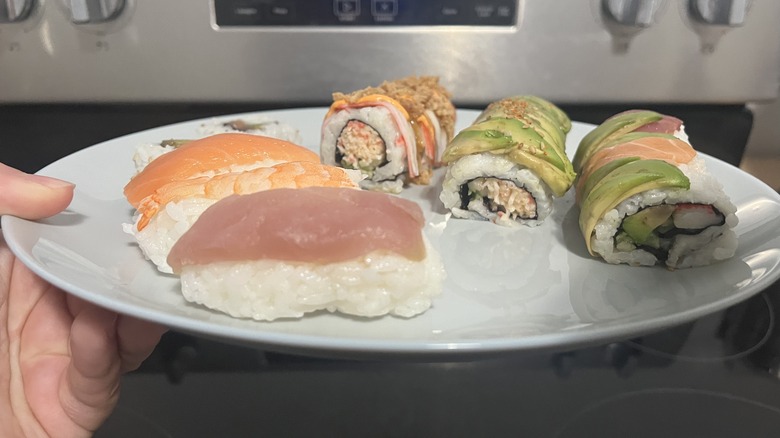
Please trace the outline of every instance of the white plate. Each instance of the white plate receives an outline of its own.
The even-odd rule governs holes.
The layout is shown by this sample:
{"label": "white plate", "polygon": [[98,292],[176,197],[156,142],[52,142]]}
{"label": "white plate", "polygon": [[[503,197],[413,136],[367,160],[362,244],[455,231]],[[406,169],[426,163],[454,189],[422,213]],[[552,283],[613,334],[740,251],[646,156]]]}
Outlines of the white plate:
{"label": "white plate", "polygon": [[[448,219],[438,199],[441,169],[433,186],[411,188],[402,195],[420,202],[429,222],[425,231],[442,256],[448,274],[443,294],[426,313],[408,320],[394,317],[362,319],[324,312],[295,320],[268,322],[235,319],[182,300],[177,278],[160,274],[143,257],[131,237],[123,233],[121,223],[130,221],[132,209],[122,196],[122,188],[133,172],[132,157],[135,146],[171,138],[194,138],[202,121],[192,121],[145,131],[108,141],[78,152],[48,166],[40,172],[77,183],[75,198],[66,212],[38,223],[5,216],[1,225],[9,246],[26,265],[50,282],[71,293],[115,311],[162,323],[178,330],[277,350],[332,355],[392,353],[436,356],[447,353],[489,353],[550,348],[570,348],[624,338],[687,322],[737,303],[764,289],[780,276],[780,196],[763,183],[736,168],[711,157],[705,157],[710,170],[719,177],[739,209],[739,248],[734,259],[707,267],[675,271],[610,265],[588,255],[577,225],[577,208],[573,206],[572,193],[556,201],[554,215],[537,228],[506,229],[487,222]],[[273,111],[264,114],[300,128],[306,146],[317,149],[320,124],[326,110],[322,108]],[[591,125],[575,123],[566,143],[570,156]],[[462,110],[458,115],[458,130],[470,124],[478,112]]]}

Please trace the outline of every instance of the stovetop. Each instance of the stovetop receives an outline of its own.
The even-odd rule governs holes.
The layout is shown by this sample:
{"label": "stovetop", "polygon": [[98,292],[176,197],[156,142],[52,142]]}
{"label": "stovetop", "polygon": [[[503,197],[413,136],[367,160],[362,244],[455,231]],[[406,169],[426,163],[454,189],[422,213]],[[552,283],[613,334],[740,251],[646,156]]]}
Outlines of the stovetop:
{"label": "stovetop", "polygon": [[412,360],[345,360],[282,354],[169,332],[151,358],[138,371],[126,376],[118,410],[97,436],[109,437],[142,436],[202,437],[221,436],[409,436],[654,437],[658,436],[747,437],[775,437],[780,429],[780,329],[776,320],[780,306],[780,282],[762,293],[737,305],[690,323],[645,336],[577,350],[518,354],[444,362],[419,362]]}

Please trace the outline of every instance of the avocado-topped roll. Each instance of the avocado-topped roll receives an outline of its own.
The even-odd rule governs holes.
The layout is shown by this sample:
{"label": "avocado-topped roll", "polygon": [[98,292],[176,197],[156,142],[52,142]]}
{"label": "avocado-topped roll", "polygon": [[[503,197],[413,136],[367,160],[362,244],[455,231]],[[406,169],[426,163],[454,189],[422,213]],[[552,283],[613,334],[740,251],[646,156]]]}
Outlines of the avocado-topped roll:
{"label": "avocado-topped roll", "polygon": [[473,124],[459,133],[445,149],[442,159],[448,166],[440,199],[455,217],[488,220],[501,225],[539,225],[553,211],[553,198],[563,196],[573,184],[575,174],[565,151],[565,136],[571,128],[571,122],[566,114],[550,102],[535,96],[516,96],[493,102],[480,114]]}
{"label": "avocado-topped roll", "polygon": [[[611,263],[624,263],[636,266],[663,264],[672,269],[705,265],[733,256],[737,245],[736,236],[732,229],[737,223],[736,208],[724,193],[721,185],[707,170],[703,160],[686,140],[664,132],[679,131],[681,123],[675,128],[671,122],[665,128],[653,127],[642,130],[642,126],[672,119],[646,110],[623,113],[606,121],[586,136],[580,144],[575,162],[580,171],[577,187],[577,201],[580,207],[579,225],[589,252]],[[656,120],[645,124],[648,116]]]}
{"label": "avocado-topped roll", "polygon": [[632,133],[653,133],[674,135],[684,141],[688,140],[681,120],[675,117],[647,110],[629,110],[617,114],[607,119],[596,129],[587,134],[580,143],[572,161],[575,171],[579,173],[584,162],[588,161],[592,154],[623,136]]}
{"label": "avocado-topped roll", "polygon": [[333,93],[333,102],[323,122],[320,152],[323,163],[361,171],[365,177],[360,186],[367,189],[399,193],[406,183],[428,184],[445,146],[454,134],[455,110],[448,91],[439,84],[437,77],[408,77],[400,80],[384,82],[379,87],[370,87],[347,94]]}

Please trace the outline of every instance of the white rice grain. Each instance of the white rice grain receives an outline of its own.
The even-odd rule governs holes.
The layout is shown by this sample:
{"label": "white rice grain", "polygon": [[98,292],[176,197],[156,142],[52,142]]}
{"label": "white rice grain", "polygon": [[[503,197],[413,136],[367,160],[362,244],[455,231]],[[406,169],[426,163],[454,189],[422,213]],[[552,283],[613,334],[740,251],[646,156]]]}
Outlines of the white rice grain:
{"label": "white rice grain", "polygon": [[355,260],[322,265],[271,260],[229,262],[184,266],[181,273],[182,293],[186,300],[226,313],[234,317],[268,321],[280,318],[298,318],[308,313],[322,310],[366,317],[374,317],[390,314],[407,318],[421,313],[431,307],[433,298],[440,295],[445,272],[439,256],[427,243],[427,257],[421,261],[412,261],[395,254],[375,252]]}

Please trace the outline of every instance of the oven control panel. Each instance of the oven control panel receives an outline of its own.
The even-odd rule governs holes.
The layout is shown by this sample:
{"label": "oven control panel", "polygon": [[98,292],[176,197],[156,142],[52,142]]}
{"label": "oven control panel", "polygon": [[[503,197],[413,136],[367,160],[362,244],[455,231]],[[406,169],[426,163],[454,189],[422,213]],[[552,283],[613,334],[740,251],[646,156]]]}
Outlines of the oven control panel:
{"label": "oven control panel", "polygon": [[411,75],[437,75],[459,105],[479,106],[512,94],[536,94],[559,103],[602,102],[640,102],[740,104],[778,99],[780,77],[780,0],[171,0],[0,0],[0,104],[20,102],[248,102],[279,106],[315,105],[330,102],[333,91],[348,91]]}
{"label": "oven control panel", "polygon": [[304,0],[213,0],[217,27],[288,26],[435,26],[465,25],[474,26],[512,26],[516,24],[517,0],[322,0],[318,1]]}

